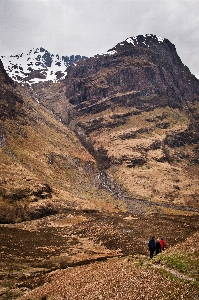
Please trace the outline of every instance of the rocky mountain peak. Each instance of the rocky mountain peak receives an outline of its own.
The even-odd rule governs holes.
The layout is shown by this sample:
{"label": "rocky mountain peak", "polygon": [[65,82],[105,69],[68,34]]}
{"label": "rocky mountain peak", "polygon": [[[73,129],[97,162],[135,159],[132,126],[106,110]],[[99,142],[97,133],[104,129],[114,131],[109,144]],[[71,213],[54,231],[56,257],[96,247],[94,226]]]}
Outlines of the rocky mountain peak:
{"label": "rocky mountain peak", "polygon": [[136,47],[150,48],[150,46],[153,50],[156,45],[160,50],[160,45],[164,47],[166,46],[171,49],[169,50],[174,50],[175,52],[175,46],[167,39],[151,34],[148,34],[144,35],[140,35],[127,38],[126,40],[117,44],[116,46],[109,50],[107,51],[121,51],[125,48],[129,48],[133,46]]}
{"label": "rocky mountain peak", "polygon": [[[131,37],[121,42],[104,54],[80,62],[75,66],[70,66],[66,79],[66,98],[70,105],[68,122],[87,148],[91,150],[103,169],[105,169],[116,178],[130,191],[137,195],[159,199],[159,195],[165,201],[184,203],[195,203],[194,197],[197,189],[196,185],[192,184],[192,189],[189,193],[189,198],[185,194],[185,181],[192,183],[193,174],[190,166],[198,162],[198,121],[199,81],[182,62],[177,53],[175,46],[168,40],[152,35]],[[175,191],[175,184],[172,178],[176,177],[176,165],[178,165],[179,176],[176,180],[182,183]],[[183,176],[185,168],[187,177]],[[198,172],[197,165],[194,172]],[[162,178],[160,183],[157,178]]]}
{"label": "rocky mountain peak", "polygon": [[137,54],[146,56],[146,57],[154,62],[166,61],[176,65],[178,65],[182,64],[180,57],[178,55],[174,44],[171,43],[168,39],[164,38],[151,34],[148,34],[144,35],[140,35],[127,38],[126,40],[120,43],[119,43],[114,47],[106,52],[106,54],[115,55],[113,54],[126,55],[136,56],[139,55]]}
{"label": "rocky mountain peak", "polygon": [[[105,53],[78,63],[77,67],[72,66],[68,69],[67,80],[68,84],[67,89],[67,97],[69,97],[71,104],[83,102],[87,100],[92,102],[98,99],[102,99],[118,93],[125,93],[129,92],[138,93],[143,95],[152,94],[164,94],[170,99],[176,99],[179,103],[194,96],[194,94],[199,95],[198,80],[193,76],[189,70],[181,61],[178,55],[175,47],[169,40],[152,35],[140,35],[136,37],[131,37],[120,43]],[[173,101],[174,105],[178,105],[176,101]]]}

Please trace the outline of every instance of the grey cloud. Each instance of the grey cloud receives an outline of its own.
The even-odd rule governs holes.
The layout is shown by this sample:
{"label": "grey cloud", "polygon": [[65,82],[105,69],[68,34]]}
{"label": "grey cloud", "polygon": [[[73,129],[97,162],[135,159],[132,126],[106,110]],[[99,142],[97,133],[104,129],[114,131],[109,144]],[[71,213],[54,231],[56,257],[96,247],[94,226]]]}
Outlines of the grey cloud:
{"label": "grey cloud", "polygon": [[152,33],[169,39],[176,47],[178,53],[183,61],[190,69],[192,73],[199,74],[198,66],[199,62],[198,52],[199,46],[199,19],[198,15],[199,7],[199,0],[155,0],[151,1],[145,0],[1,0],[2,5],[0,10],[1,24],[1,36],[0,55],[11,54],[15,54],[27,51],[33,47],[44,47],[52,52],[68,55],[77,54],[92,56],[99,53],[102,53],[113,47],[118,43],[133,35]]}

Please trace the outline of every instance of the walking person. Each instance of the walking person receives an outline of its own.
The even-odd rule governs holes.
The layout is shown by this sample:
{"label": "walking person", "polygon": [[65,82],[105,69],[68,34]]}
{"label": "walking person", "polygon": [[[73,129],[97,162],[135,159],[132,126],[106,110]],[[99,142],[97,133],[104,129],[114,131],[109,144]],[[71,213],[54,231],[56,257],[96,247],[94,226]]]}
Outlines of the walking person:
{"label": "walking person", "polygon": [[156,247],[155,237],[154,236],[152,237],[151,238],[149,241],[148,245],[150,253],[150,258],[154,258],[153,257]]}
{"label": "walking person", "polygon": [[160,253],[161,251],[160,239],[158,237],[156,240],[156,255]]}
{"label": "walking person", "polygon": [[163,238],[161,238],[160,241],[161,251],[164,251],[167,245]]}

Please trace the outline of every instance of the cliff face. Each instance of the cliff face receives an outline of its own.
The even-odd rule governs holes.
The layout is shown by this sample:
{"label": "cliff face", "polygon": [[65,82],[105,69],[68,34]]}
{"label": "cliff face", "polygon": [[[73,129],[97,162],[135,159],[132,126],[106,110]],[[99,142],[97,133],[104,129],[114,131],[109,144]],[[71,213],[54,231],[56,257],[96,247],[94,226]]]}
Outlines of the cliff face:
{"label": "cliff face", "polygon": [[169,41],[153,35],[148,35],[130,38],[111,49],[104,55],[98,56],[79,62],[77,66],[69,67],[66,82],[66,102],[70,105],[68,122],[83,143],[96,158],[101,168],[106,169],[106,173],[120,183],[134,196],[147,198],[153,201],[163,201],[198,207],[198,197],[199,193],[198,186],[198,164],[199,160],[198,147],[199,129],[198,125],[199,107],[199,81],[191,74],[189,70],[181,61],[173,44]]}
{"label": "cliff face", "polygon": [[23,101],[20,95],[15,91],[14,84],[13,80],[9,77],[4,69],[2,62],[0,60],[0,102],[1,100],[0,107],[0,119],[2,120],[6,118],[15,118],[16,114],[16,110],[18,110],[18,113],[22,115],[23,113],[23,109],[22,111],[21,105]]}
{"label": "cliff face", "polygon": [[[183,65],[175,50],[175,46],[167,40],[160,41],[156,36],[138,36],[137,39],[130,38],[108,51],[106,55],[88,59],[84,62],[78,64],[78,67],[72,67],[68,69],[67,84],[67,96],[73,105],[83,105],[85,101],[89,101],[89,104],[93,104],[100,100],[101,101],[105,98],[116,97],[117,93],[122,94],[131,93],[128,97],[130,104],[136,106],[139,110],[142,106],[145,110],[150,104],[155,106],[169,104],[179,107],[182,100],[187,100],[195,95],[199,95],[198,84],[198,80],[190,74],[188,68]],[[159,97],[163,95],[168,98],[161,104],[155,97],[149,101],[141,99],[135,102],[134,98],[141,96],[146,96],[156,94]]]}

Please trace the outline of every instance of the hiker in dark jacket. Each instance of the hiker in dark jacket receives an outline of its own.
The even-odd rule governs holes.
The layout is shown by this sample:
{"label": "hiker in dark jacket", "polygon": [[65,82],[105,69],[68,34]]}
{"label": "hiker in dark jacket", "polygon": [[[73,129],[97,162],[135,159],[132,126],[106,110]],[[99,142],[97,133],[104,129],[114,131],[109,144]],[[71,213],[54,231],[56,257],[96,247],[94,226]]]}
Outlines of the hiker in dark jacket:
{"label": "hiker in dark jacket", "polygon": [[156,241],[156,255],[160,253],[161,251],[161,247],[159,238],[157,238]]}
{"label": "hiker in dark jacket", "polygon": [[155,237],[153,236],[149,241],[148,245],[150,253],[150,258],[152,258],[154,254],[156,247]]}

